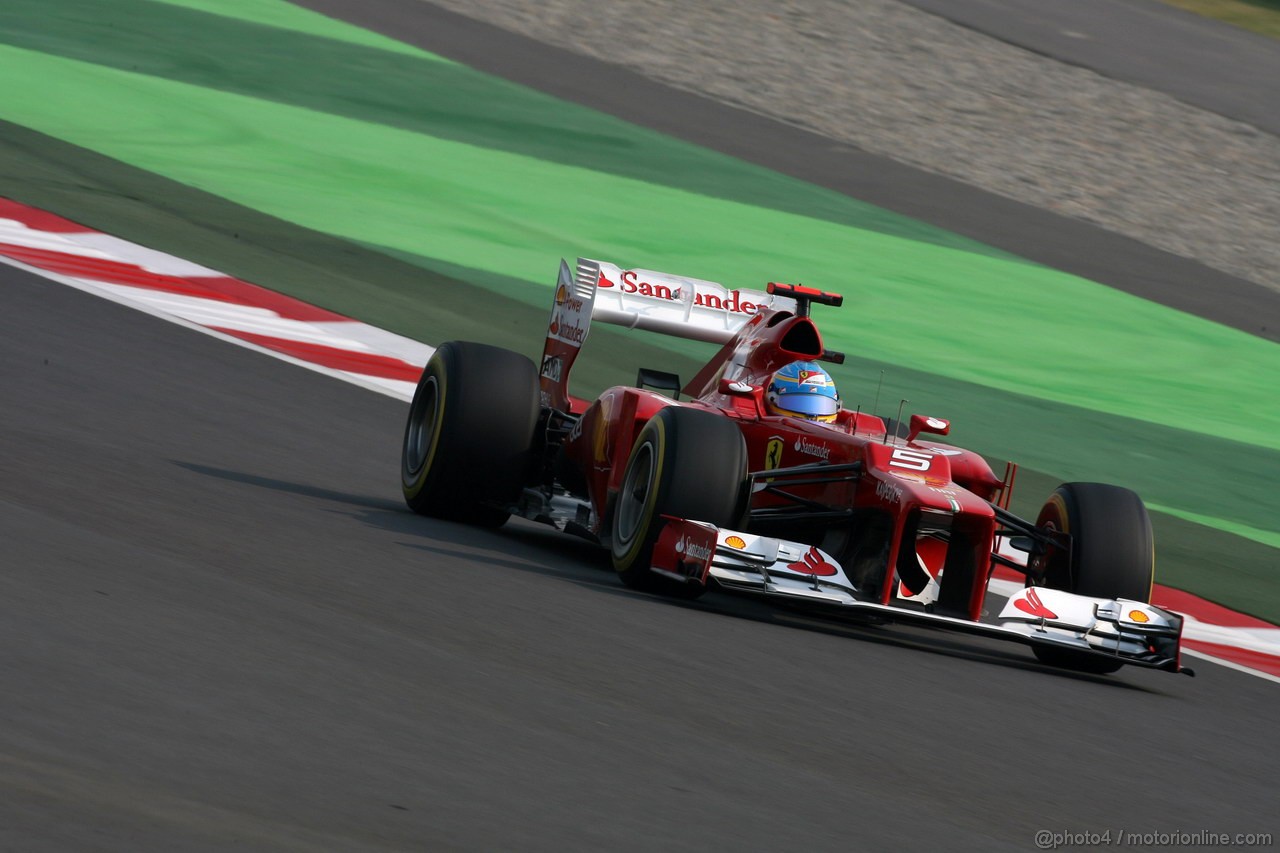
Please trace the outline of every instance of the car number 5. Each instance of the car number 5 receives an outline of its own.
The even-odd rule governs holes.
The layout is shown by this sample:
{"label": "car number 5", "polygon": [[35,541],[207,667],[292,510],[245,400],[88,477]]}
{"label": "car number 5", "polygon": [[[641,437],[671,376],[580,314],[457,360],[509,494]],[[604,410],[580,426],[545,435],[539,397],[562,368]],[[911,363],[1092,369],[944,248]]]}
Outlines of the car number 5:
{"label": "car number 5", "polygon": [[933,454],[901,448],[895,448],[889,465],[915,470],[924,471],[930,469]]}

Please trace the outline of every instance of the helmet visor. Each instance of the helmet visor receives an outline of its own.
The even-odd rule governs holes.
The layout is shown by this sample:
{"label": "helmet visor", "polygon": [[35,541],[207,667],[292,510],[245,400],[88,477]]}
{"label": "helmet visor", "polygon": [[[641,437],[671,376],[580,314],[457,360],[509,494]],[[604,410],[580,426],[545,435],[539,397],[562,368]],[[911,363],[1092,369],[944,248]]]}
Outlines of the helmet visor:
{"label": "helmet visor", "polygon": [[816,416],[827,417],[835,415],[839,409],[839,404],[837,400],[831,397],[815,393],[786,393],[777,396],[775,405],[780,409],[806,416]]}

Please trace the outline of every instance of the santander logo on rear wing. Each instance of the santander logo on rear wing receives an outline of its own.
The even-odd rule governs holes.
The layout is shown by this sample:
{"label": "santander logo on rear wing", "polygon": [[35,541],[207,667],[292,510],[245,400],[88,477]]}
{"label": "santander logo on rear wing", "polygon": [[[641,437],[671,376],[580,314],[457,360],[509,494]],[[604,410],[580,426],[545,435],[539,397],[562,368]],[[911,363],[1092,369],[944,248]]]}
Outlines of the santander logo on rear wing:
{"label": "santander logo on rear wing", "polygon": [[623,270],[612,264],[580,259],[578,265],[591,264],[596,266],[597,293],[593,316],[605,322],[724,345],[753,316],[763,310],[775,308],[795,309],[795,300],[755,290],[732,290],[718,283],[641,269]]}
{"label": "santander logo on rear wing", "polygon": [[568,376],[573,362],[585,341],[593,318],[609,323],[718,344],[727,343],[750,318],[761,311],[776,308],[796,309],[795,299],[753,290],[732,290],[718,283],[641,269],[624,270],[613,264],[579,257],[572,272],[565,260],[561,261],[540,371],[543,404],[564,411],[569,409]]}

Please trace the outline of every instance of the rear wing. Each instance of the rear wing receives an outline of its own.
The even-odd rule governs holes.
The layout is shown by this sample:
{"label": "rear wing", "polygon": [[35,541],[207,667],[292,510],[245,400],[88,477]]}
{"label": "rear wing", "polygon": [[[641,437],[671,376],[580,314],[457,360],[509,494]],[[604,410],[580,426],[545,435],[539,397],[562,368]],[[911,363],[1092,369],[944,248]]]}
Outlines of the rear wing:
{"label": "rear wing", "polygon": [[763,291],[732,290],[718,283],[641,269],[624,270],[607,262],[579,258],[573,272],[562,258],[540,369],[542,404],[563,411],[569,410],[568,381],[569,371],[589,331],[592,318],[629,328],[637,328],[721,345],[729,341],[747,321],[760,312],[777,309],[797,310],[797,300]]}

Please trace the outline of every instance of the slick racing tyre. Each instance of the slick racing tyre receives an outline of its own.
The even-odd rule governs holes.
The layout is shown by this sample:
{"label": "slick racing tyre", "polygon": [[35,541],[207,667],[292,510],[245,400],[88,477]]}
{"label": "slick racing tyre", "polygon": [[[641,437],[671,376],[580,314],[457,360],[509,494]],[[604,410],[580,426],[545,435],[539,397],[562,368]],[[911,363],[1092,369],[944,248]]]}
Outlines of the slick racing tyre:
{"label": "slick racing tyre", "polygon": [[536,460],[536,426],[540,412],[537,372],[532,361],[523,355],[484,344],[454,341],[438,347],[425,369],[412,400],[402,448],[402,488],[407,505],[419,514],[493,527],[501,526],[510,516],[505,508],[516,501],[530,476]]}
{"label": "slick racing tyre", "polygon": [[746,445],[739,428],[731,421],[713,413],[671,405],[658,412],[643,428],[634,443],[611,514],[611,551],[613,564],[624,584],[633,588],[646,589],[691,598],[699,596],[705,588],[695,583],[681,584],[650,572],[653,549],[663,525],[663,514],[729,527],[739,527],[746,513],[749,490],[746,485],[747,463]]}
{"label": "slick racing tyre", "polygon": [[[1130,490],[1111,485],[1095,483],[1070,483],[1059,486],[1044,505],[1037,519],[1037,528],[1071,534],[1071,550],[1051,548],[1047,553],[1033,556],[1029,563],[1032,573],[1042,577],[1041,586],[1101,598],[1121,598],[1150,602],[1154,571],[1154,547],[1151,523],[1141,498]],[[1045,663],[1093,673],[1110,673],[1120,668],[1120,663],[1060,649],[1032,647],[1038,658]]]}

